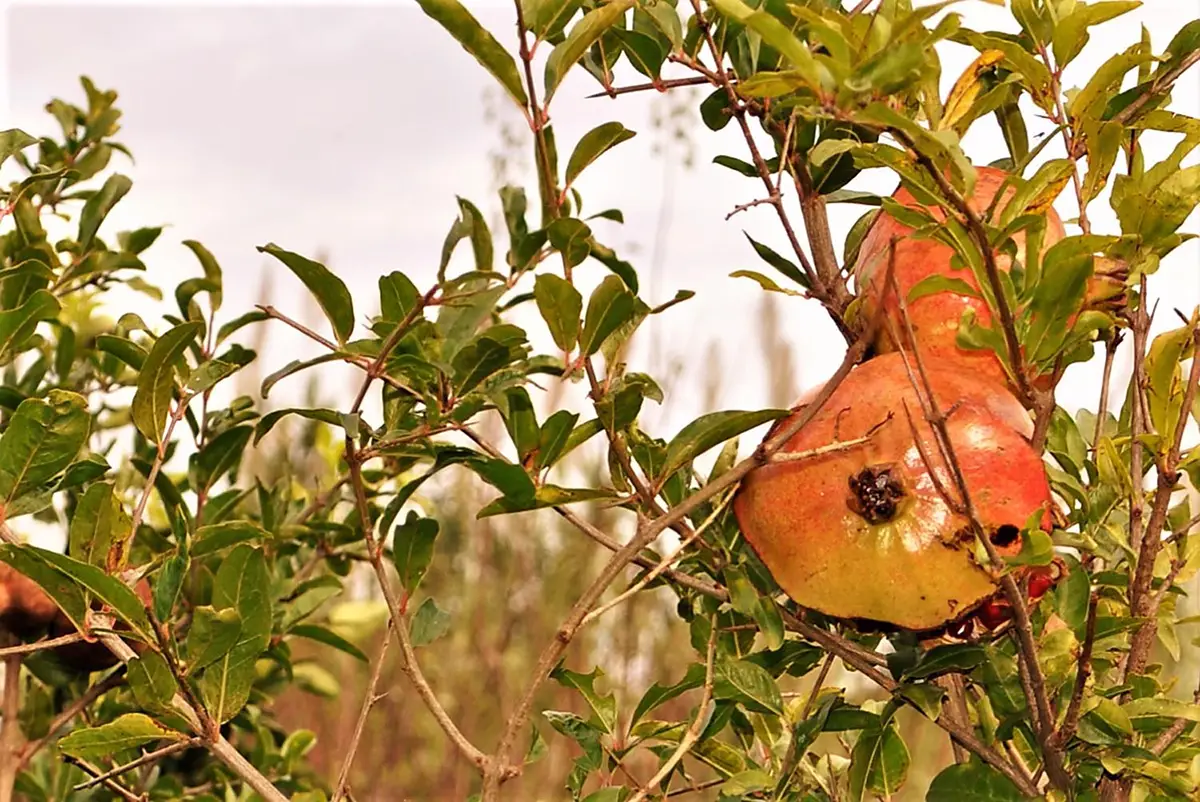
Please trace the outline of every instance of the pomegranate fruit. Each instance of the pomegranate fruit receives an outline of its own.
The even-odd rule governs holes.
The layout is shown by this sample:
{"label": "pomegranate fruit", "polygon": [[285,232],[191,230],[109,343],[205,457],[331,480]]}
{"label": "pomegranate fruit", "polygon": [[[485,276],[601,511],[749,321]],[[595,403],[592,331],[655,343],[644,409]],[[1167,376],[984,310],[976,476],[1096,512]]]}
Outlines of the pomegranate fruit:
{"label": "pomegranate fruit", "polygon": [[27,639],[44,633],[59,612],[58,607],[39,585],[6,563],[0,563],[0,628],[22,639]]}
{"label": "pomegranate fruit", "polygon": [[[875,622],[915,631],[934,630],[963,619],[999,592],[993,576],[977,562],[975,539],[964,516],[955,512],[938,491],[935,479],[951,491],[954,486],[898,352],[875,357],[853,369],[814,418],[785,444],[777,456],[745,477],[733,505],[743,533],[784,591],[800,605],[838,618]],[[948,414],[947,430],[981,525],[999,554],[1013,556],[1021,549],[1020,528],[1040,510],[1043,526],[1049,528],[1051,496],[1041,459],[1025,438],[1031,427],[1028,412],[1001,386],[937,365],[929,375],[940,408]],[[786,456],[861,438],[863,442],[813,456],[791,459]],[[914,427],[905,419],[905,404],[913,415]]]}
{"label": "pomegranate fruit", "polygon": [[[976,290],[980,287],[971,269],[952,269],[953,248],[936,240],[912,237],[913,229],[881,211],[863,240],[853,269],[859,295],[864,298],[863,313],[869,316],[882,299],[890,325],[882,326],[874,344],[877,353],[893,352],[900,346],[912,348],[901,320],[897,297],[884,286],[891,239],[897,237],[894,274],[898,291],[907,299],[911,290],[924,279],[939,275],[962,280]],[[981,325],[989,325],[992,316],[984,299],[950,290],[942,290],[908,301],[907,307],[914,338],[929,362],[943,363],[952,359],[968,370],[1006,384],[1007,378],[997,356],[992,351],[959,349],[955,338],[964,312],[972,309]],[[1115,305],[1124,297],[1124,266],[1112,259],[1097,259],[1085,306]],[[987,210],[1009,174],[997,168],[977,167],[977,182],[968,206],[981,215]],[[1042,253],[1065,236],[1063,223],[1053,208],[1047,208]],[[923,208],[938,220],[946,219],[943,209],[924,207],[903,187],[891,197],[909,208]],[[1026,262],[1026,234],[1023,230],[1012,236],[1021,262]],[[1004,273],[1011,268],[1012,258],[997,250],[996,265]],[[1001,212],[1017,190],[1010,183],[996,207]],[[1034,385],[1046,387],[1050,377],[1034,377]]]}

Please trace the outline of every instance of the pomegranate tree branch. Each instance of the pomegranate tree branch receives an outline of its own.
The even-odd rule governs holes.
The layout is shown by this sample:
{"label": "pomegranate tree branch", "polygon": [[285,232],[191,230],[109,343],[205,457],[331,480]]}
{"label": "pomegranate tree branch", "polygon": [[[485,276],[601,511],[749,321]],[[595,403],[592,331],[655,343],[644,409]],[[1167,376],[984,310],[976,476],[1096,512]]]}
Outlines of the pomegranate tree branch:
{"label": "pomegranate tree branch", "polygon": [[1167,71],[1161,76],[1153,80],[1147,90],[1126,107],[1113,117],[1113,121],[1123,125],[1130,121],[1154,96],[1170,91],[1174,84],[1183,74],[1200,60],[1200,50],[1193,50],[1181,60],[1179,64]]}
{"label": "pomegranate tree branch", "polygon": [[[592,584],[581,596],[558,630],[555,637],[542,652],[529,685],[516,708],[508,719],[496,756],[501,763],[505,763],[518,735],[528,719],[538,690],[569,645],[584,618],[614,579],[647,546],[669,527],[685,519],[721,492],[741,481],[750,471],[764,464],[818,413],[845,377],[861,358],[880,321],[881,313],[877,309],[864,334],[848,350],[839,368],[812,401],[776,434],[761,444],[753,454],[695,492],[664,515],[654,518],[641,527],[635,536],[615,553]],[[492,802],[498,793],[498,785],[485,782],[483,802]]]}
{"label": "pomegranate tree branch", "polygon": [[1078,724],[1087,683],[1092,673],[1092,657],[1096,632],[1098,596],[1092,593],[1089,598],[1089,603],[1085,627],[1085,636],[1077,662],[1077,671],[1072,693],[1064,719],[1055,736],[1055,742],[1062,749],[1074,735]]}
{"label": "pomegranate tree branch", "polygon": [[3,698],[0,704],[0,714],[3,718],[0,722],[0,802],[13,802],[17,776],[19,772],[19,756],[21,749],[21,731],[19,723],[21,688],[21,670],[23,656],[19,653],[10,653],[3,658],[4,674]]}
{"label": "pomegranate tree branch", "polygon": [[887,127],[888,132],[910,151],[925,171],[937,184],[942,193],[964,219],[972,236],[980,250],[989,286],[994,299],[1003,334],[1010,363],[1021,399],[1029,408],[1035,404],[1035,396],[1026,376],[1021,348],[1012,311],[1005,296],[999,270],[987,232],[980,218],[928,155],[919,150],[912,138],[905,131]]}
{"label": "pomegranate tree branch", "polygon": [[756,142],[748,120],[748,108],[735,89],[735,80],[725,67],[723,55],[712,34],[711,26],[705,18],[699,0],[691,0],[694,16],[714,65],[711,71],[704,68],[694,59],[677,59],[707,76],[714,85],[725,91],[729,106],[746,143],[756,172],[767,194],[767,202],[774,208],[789,244],[811,287],[811,292],[828,308],[835,322],[849,343],[854,337],[844,321],[844,313],[852,298],[841,277],[832,246],[823,201],[815,192],[801,192],[802,210],[816,265],[809,258],[796,233],[773,179],[771,171]]}
{"label": "pomegranate tree branch", "polygon": [[381,678],[386,656],[392,635],[390,631],[395,622],[389,619],[378,650],[349,746],[344,757],[331,798],[331,802],[340,802],[348,786],[349,776],[370,711],[383,696],[376,691]]}
{"label": "pomegranate tree branch", "polygon": [[[208,751],[220,761],[266,802],[288,802],[288,800],[260,770],[252,764],[220,733],[219,728],[206,711],[191,704],[178,692],[171,701],[171,707],[185,719],[193,730],[200,734]],[[99,640],[124,664],[137,657],[130,646],[120,637],[111,632],[114,623],[110,617],[101,614],[92,628],[99,631]]]}
{"label": "pomegranate tree branch", "polygon": [[12,646],[0,648],[0,657],[7,657],[11,655],[22,655],[50,649],[76,642],[84,639],[80,633],[77,632],[55,638],[43,639],[29,643],[19,644]]}
{"label": "pomegranate tree branch", "polygon": [[[1160,597],[1153,592],[1154,569],[1156,559],[1164,544],[1162,534],[1166,526],[1170,508],[1170,501],[1178,482],[1184,434],[1200,382],[1200,324],[1193,327],[1191,338],[1193,349],[1191,365],[1182,394],[1182,405],[1169,440],[1170,444],[1166,454],[1157,465],[1157,484],[1152,500],[1150,514],[1141,537],[1134,574],[1130,586],[1129,602],[1132,616],[1143,621],[1131,636],[1130,649],[1123,674],[1124,682],[1145,670],[1157,631],[1157,614]],[[1142,342],[1144,354],[1145,327],[1148,323],[1144,311],[1140,311],[1135,329],[1135,339],[1142,328]],[[1139,498],[1140,474],[1134,472],[1135,496]]]}
{"label": "pomegranate tree branch", "polygon": [[707,648],[705,677],[700,701],[694,719],[681,738],[677,747],[646,785],[629,799],[628,802],[643,802],[648,796],[647,788],[654,788],[668,778],[682,759],[697,743],[710,717],[714,683],[713,674],[718,630],[715,614],[710,621],[710,635]]}
{"label": "pomegranate tree branch", "polygon": [[103,783],[141,766],[150,764],[160,759],[183,751],[200,744],[199,739],[193,738],[176,742],[156,750],[146,753],[127,763],[113,768],[74,786],[72,790],[81,791]]}
{"label": "pomegranate tree branch", "polygon": [[[908,352],[901,352],[911,382],[923,407],[953,481],[957,495],[972,530],[986,552],[992,569],[1002,571],[999,584],[1011,608],[1018,645],[1019,665],[1042,749],[1047,772],[1055,786],[1064,790],[1072,784],[1062,764],[1062,754],[1054,740],[1055,716],[1052,712],[1024,594],[1011,573],[1005,571],[1005,563],[983,527],[965,480],[965,476],[952,444],[946,424],[946,416],[940,408],[919,347],[910,352],[917,367],[916,377],[909,365]],[[911,342],[915,341],[906,301],[895,282],[894,274],[889,277],[896,297],[902,321]],[[935,473],[935,468],[931,465],[928,472]]]}
{"label": "pomegranate tree branch", "polygon": [[457,726],[436,695],[420,668],[408,630],[402,602],[397,597],[383,560],[383,543],[375,538],[361,468],[361,462],[351,439],[346,438],[346,459],[349,465],[350,482],[353,489],[368,555],[389,611],[391,626],[402,652],[401,668],[415,688],[418,695],[456,749],[487,776],[494,771],[494,760],[470,742]]}

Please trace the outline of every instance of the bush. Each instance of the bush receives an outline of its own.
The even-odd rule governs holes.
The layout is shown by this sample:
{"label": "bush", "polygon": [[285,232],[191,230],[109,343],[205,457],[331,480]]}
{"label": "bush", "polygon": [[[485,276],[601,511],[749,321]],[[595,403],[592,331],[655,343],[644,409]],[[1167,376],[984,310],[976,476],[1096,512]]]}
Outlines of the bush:
{"label": "bush", "polygon": [[[1190,236],[1180,230],[1200,199],[1200,166],[1184,163],[1200,141],[1200,122],[1169,110],[1171,87],[1200,56],[1200,20],[1156,52],[1145,37],[1067,92],[1063,74],[1088,41],[1088,30],[1130,11],[1137,3],[1014,2],[1018,35],[968,30],[940,5],[803,3],[521,0],[515,58],[455,0],[419,0],[421,8],[489,72],[529,123],[538,187],[502,189],[503,255],[479,207],[462,198],[432,287],[397,271],[378,278],[378,313],[363,326],[363,304],[326,265],[271,243],[259,248],[306,285],[328,322],[316,332],[272,306],[222,313],[222,269],[208,249],[189,239],[200,270],[173,290],[178,312],[148,325],[134,295],[163,296],[139,275],[162,228],[106,233],[105,217],[133,186],[108,164],[119,153],[117,96],[83,79],[86,106],[50,102],[61,137],[0,132],[0,157],[24,171],[5,193],[1,304],[0,560],[21,574],[7,573],[0,799],[344,799],[389,650],[456,757],[475,767],[478,797],[489,801],[547,751],[547,738],[575,742],[564,782],[571,799],[611,802],[717,793],[719,800],[855,800],[900,794],[916,757],[905,741],[940,728],[953,744],[954,761],[932,780],[926,799],[1185,799],[1200,793],[1200,705],[1180,698],[1166,665],[1191,650],[1176,603],[1200,564],[1188,487],[1200,485],[1200,454],[1189,441],[1188,419],[1200,417],[1200,310],[1180,314],[1183,326],[1151,338],[1147,288],[1162,260]],[[709,411],[669,437],[638,423],[643,405],[664,401],[660,382],[626,362],[638,326],[690,297],[646,298],[635,266],[600,241],[584,208],[575,180],[634,133],[615,120],[595,126],[560,159],[548,109],[569,70],[582,68],[610,95],[705,85],[699,112],[708,129],[737,128],[747,152],[716,160],[750,179],[776,214],[791,252],[749,243],[771,272],[736,271],[768,290],[822,304],[846,341],[845,361],[819,394],[794,409]],[[952,513],[971,559],[995,584],[986,621],[973,605],[920,632],[802,609],[775,583],[786,567],[751,549],[731,501],[747,475],[858,445],[838,435],[810,453],[783,455],[859,361],[901,349],[918,409],[888,424],[930,432],[919,463],[940,481],[927,498]],[[422,669],[422,650],[453,630],[426,577],[437,551],[467,551],[475,534],[421,495],[464,472],[492,489],[476,515],[580,533],[612,554],[595,573],[574,572],[573,598],[499,716],[468,731],[442,699],[490,691],[435,686]],[[928,369],[991,374],[989,392],[1029,410],[1028,444],[1043,460],[1055,504],[1013,527],[1011,554],[969,499],[988,495],[955,466],[956,443],[927,376]],[[683,678],[662,676],[634,703],[604,685],[602,668],[568,669],[568,648],[603,615],[651,589],[670,599],[675,631],[691,645]],[[257,355],[235,339],[249,327],[293,326],[324,347],[321,356],[278,367],[261,387],[334,361],[360,368],[362,379],[348,407],[267,409],[247,395],[216,403]],[[319,733],[283,727],[274,701],[292,686],[333,694],[319,660],[339,651],[371,667],[355,727],[330,778],[305,760]],[[365,571],[386,601],[390,632],[372,657],[326,604]],[[991,117],[1005,135],[1008,200],[981,208],[968,202],[982,176],[960,140]],[[1071,414],[1054,404],[1066,368],[1102,354],[1106,364],[1098,409]],[[298,419],[342,444],[327,461],[311,442],[272,451],[274,483],[251,477],[261,440]],[[955,339],[939,351],[915,320],[918,301],[957,299]],[[954,43],[980,53],[942,102],[938,51]],[[871,206],[840,250],[831,239],[826,207],[837,202]],[[866,169],[892,170],[912,202],[851,188]],[[66,553],[27,545],[11,530],[33,519],[64,533]],[[336,475],[323,489],[292,481],[297,449]],[[1120,232],[1094,232],[1086,210],[1108,187]],[[1151,131],[1179,137],[1166,160],[1149,165],[1140,139]],[[535,308],[553,353],[536,353],[528,333],[511,320]],[[1049,212],[1062,195],[1079,210],[1068,237]],[[552,545],[525,581],[568,570]],[[904,252],[941,260],[932,276],[914,280]],[[571,692],[576,712],[545,708],[550,684]],[[739,461],[739,436],[775,424],[763,443]],[[1135,366],[1129,388],[1110,387],[1118,352]],[[583,446],[608,455],[599,471],[574,470]],[[1055,133],[1032,145],[1025,120],[1044,114]],[[451,255],[466,243],[475,269],[451,276]],[[617,86],[616,64],[623,61],[649,83]],[[787,191],[796,195],[807,242],[799,240]],[[890,215],[898,237],[867,244]],[[561,383],[585,389],[584,403],[565,403]]]}

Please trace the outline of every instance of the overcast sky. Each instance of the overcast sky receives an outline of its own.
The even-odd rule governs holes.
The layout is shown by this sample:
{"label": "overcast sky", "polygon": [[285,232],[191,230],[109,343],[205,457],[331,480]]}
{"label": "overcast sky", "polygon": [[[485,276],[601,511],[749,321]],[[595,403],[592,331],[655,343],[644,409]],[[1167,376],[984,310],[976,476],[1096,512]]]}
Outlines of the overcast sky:
{"label": "overcast sky", "polygon": [[[206,244],[225,267],[225,319],[254,303],[264,269],[270,272],[279,308],[300,310],[302,289],[290,273],[253,250],[268,241],[309,256],[322,249],[353,290],[360,320],[376,310],[375,280],[382,273],[401,268],[419,285],[431,283],[444,234],[456,215],[456,193],[494,211],[489,151],[497,146],[496,126],[485,122],[483,96],[490,78],[410,1],[390,4],[136,5],[11,3],[5,16],[7,123],[38,134],[56,131],[42,106],[55,95],[82,104],[78,75],[87,74],[102,88],[118,88],[124,116],[120,140],[133,150],[137,163],[113,162],[134,179],[134,189],[119,206],[108,230],[169,222],[171,227],[147,255],[151,279],[168,290],[198,269],[180,240],[194,238]],[[732,270],[758,267],[741,230],[785,250],[778,225],[766,206],[724,220],[729,210],[761,194],[755,182],[710,163],[715,154],[745,155],[732,125],[716,136],[697,123],[693,134],[699,148],[694,170],[676,172],[668,186],[669,226],[661,247],[663,271],[647,301],[659,303],[685,287],[698,295],[661,318],[659,335],[668,353],[690,355],[661,434],[668,435],[700,410],[706,340],[719,337],[727,377],[719,403],[726,407],[754,408],[766,405],[767,378],[758,356],[756,321],[760,291],[751,281],[727,277]],[[625,210],[627,225],[597,225],[598,235],[646,272],[664,200],[663,161],[653,155],[652,92],[611,100],[583,98],[596,88],[590,76],[578,72],[560,90],[552,110],[561,153],[594,125],[614,118],[642,134],[605,157],[579,184],[588,212],[615,206]],[[1200,15],[1200,3],[1171,0],[1148,5],[1102,27],[1067,75],[1067,85],[1081,85],[1105,57],[1137,40],[1139,24],[1147,25],[1160,51],[1178,26]],[[795,369],[804,388],[819,382],[840,362],[839,339],[815,302],[783,299],[786,334],[795,349]],[[1174,307],[1189,308],[1200,299],[1200,251],[1194,241],[1176,251],[1152,285]],[[1075,370],[1059,393],[1068,409],[1094,403],[1097,365]],[[513,15],[508,2],[467,3],[504,43],[512,40]],[[276,325],[265,358],[271,367],[316,350]],[[967,139],[968,152],[978,164],[1006,155],[989,118]],[[968,27],[1003,25],[1003,12],[980,1],[956,5]],[[1200,71],[1192,70],[1175,91],[1177,110],[1200,115]],[[949,44],[943,52],[946,90],[975,53]],[[861,179],[854,187],[887,192],[895,182],[882,173]],[[1095,229],[1105,232],[1113,218],[1104,199],[1091,207]],[[838,238],[863,208],[847,207],[834,214]],[[1067,191],[1058,204],[1064,218],[1075,216],[1074,197]],[[345,402],[344,385],[326,388],[325,402]],[[293,380],[276,391],[282,399],[299,390],[303,381]],[[1159,325],[1171,325],[1174,315],[1159,314]],[[593,263],[589,281],[606,273]],[[1184,228],[1196,231],[1195,215]]]}

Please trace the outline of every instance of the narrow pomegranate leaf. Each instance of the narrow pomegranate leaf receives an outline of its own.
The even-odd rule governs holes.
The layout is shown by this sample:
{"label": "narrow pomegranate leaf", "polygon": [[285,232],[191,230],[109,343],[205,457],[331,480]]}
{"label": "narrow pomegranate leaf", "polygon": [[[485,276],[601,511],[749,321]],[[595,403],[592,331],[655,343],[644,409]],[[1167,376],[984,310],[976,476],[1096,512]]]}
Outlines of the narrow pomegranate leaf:
{"label": "narrow pomegranate leaf", "polygon": [[765,409],[756,411],[741,411],[737,410],[716,412],[702,416],[686,426],[668,443],[664,465],[658,475],[662,478],[666,478],[699,455],[761,424],[775,420],[788,414],[787,410],[777,409]]}
{"label": "narrow pomegranate leaf", "polygon": [[159,337],[147,355],[138,378],[137,390],[132,401],[131,414],[134,424],[147,440],[155,444],[160,441],[166,421],[175,381],[176,366],[181,360],[187,348],[204,326],[199,322],[187,322],[174,327]]}

